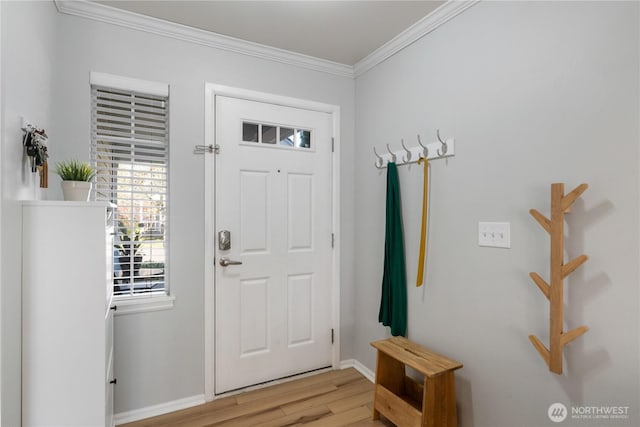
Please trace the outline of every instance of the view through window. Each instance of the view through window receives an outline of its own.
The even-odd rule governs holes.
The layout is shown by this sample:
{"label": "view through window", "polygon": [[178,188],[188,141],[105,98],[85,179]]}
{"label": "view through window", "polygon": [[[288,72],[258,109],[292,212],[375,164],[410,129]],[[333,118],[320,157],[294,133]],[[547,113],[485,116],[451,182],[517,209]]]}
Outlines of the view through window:
{"label": "view through window", "polygon": [[92,138],[91,151],[93,164],[96,168],[95,199],[108,201],[117,205],[116,229],[113,252],[114,260],[114,295],[131,296],[153,293],[166,294],[168,289],[166,267],[168,256],[167,210],[168,200],[168,97],[145,94],[92,85]]}

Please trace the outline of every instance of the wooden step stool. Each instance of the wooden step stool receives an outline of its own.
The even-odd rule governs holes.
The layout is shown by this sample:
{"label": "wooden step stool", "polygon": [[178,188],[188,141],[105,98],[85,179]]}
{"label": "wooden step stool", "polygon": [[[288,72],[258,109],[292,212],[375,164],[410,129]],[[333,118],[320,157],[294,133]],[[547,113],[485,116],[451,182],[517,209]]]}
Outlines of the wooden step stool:
{"label": "wooden step stool", "polygon": [[[371,345],[377,349],[376,383],[374,393],[373,420],[379,419],[380,413],[399,427],[457,427],[457,419],[455,393],[454,370],[464,367],[460,363],[431,351],[402,337],[393,337],[388,339],[372,342]],[[405,366],[409,366],[424,375],[424,385],[405,375]]]}

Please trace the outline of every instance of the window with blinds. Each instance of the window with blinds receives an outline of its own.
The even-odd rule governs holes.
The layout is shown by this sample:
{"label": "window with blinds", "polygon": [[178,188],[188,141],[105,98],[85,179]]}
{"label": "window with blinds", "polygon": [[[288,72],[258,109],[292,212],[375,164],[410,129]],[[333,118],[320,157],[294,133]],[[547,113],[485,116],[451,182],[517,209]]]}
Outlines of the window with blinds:
{"label": "window with blinds", "polygon": [[168,248],[168,146],[169,140],[168,117],[168,97],[92,85],[91,146],[91,158],[96,171],[94,194],[95,200],[109,201],[117,205],[117,227],[114,242],[114,295],[131,296],[153,293],[167,294],[168,288],[167,280]]}

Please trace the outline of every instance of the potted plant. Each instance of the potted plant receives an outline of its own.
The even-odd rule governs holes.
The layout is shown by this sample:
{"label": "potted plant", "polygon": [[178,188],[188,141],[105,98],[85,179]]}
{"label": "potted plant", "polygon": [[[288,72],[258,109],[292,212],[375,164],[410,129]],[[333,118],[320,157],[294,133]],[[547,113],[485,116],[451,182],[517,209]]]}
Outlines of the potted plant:
{"label": "potted plant", "polygon": [[62,179],[62,185],[64,200],[71,201],[88,201],[92,185],[91,181],[96,173],[94,168],[87,163],[76,160],[69,160],[57,163],[55,171]]}

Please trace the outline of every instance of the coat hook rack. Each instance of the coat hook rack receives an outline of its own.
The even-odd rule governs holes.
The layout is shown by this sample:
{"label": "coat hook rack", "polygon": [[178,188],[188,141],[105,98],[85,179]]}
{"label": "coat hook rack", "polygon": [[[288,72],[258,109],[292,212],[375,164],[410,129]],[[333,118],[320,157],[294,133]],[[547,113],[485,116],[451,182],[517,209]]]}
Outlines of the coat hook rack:
{"label": "coat hook rack", "polygon": [[535,272],[531,272],[530,276],[541,291],[550,302],[550,347],[546,348],[534,334],[529,336],[530,341],[545,361],[551,372],[562,375],[562,364],[563,348],[572,341],[588,331],[588,326],[581,326],[567,332],[563,332],[564,279],[588,259],[587,255],[581,255],[565,264],[564,259],[564,214],[569,213],[572,205],[576,200],[588,187],[586,183],[581,184],[565,196],[563,183],[552,183],[551,188],[551,219],[547,218],[535,209],[531,209],[530,213],[536,220],[550,235],[550,283],[548,283]]}
{"label": "coat hook rack", "polygon": [[423,144],[421,136],[417,135],[418,146],[408,147],[402,138],[400,144],[403,149],[396,151],[391,150],[390,144],[386,144],[386,153],[379,154],[374,146],[373,151],[376,158],[374,164],[376,168],[381,169],[385,168],[388,162],[395,162],[398,166],[406,164],[416,163],[421,158],[426,158],[430,160],[435,159],[450,157],[454,156],[455,152],[454,145],[455,141],[453,138],[442,140],[439,130],[437,132],[437,140],[431,143]]}

